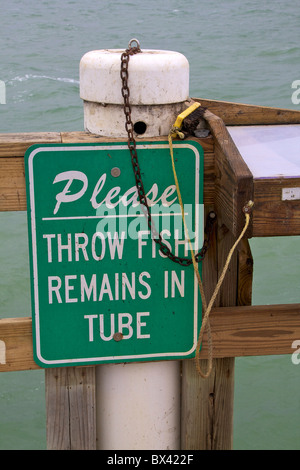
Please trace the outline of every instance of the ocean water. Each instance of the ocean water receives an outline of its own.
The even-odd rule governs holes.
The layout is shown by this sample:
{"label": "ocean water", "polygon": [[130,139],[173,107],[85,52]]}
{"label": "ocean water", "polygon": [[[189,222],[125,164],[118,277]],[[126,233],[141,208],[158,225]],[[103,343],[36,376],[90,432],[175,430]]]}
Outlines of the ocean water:
{"label": "ocean water", "polygon": [[[5,104],[0,104],[0,132],[63,131],[83,129],[83,111],[79,93],[79,60],[89,50],[107,48],[125,48],[132,37],[138,37],[142,48],[167,49],[181,52],[188,58],[190,65],[190,96],[296,109],[300,109],[300,104],[292,103],[292,83],[300,78],[300,4],[294,1],[249,0],[201,1],[181,2],[177,0],[122,1],[72,0],[66,1],[0,0],[1,18],[0,78],[5,84]],[[300,365],[294,365],[289,355],[283,356],[236,358],[234,424],[234,449],[300,449],[300,402],[299,393]],[[0,374],[0,449],[46,449],[44,378],[42,370]],[[288,303],[299,302],[299,277],[300,237],[280,238],[251,239],[254,261],[253,304]],[[0,318],[31,315],[29,284],[26,213],[0,213]]]}

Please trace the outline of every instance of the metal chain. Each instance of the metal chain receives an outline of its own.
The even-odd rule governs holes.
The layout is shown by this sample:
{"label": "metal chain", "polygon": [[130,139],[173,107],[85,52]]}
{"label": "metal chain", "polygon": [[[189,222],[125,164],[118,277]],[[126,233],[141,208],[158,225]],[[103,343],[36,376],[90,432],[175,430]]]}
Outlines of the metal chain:
{"label": "metal chain", "polygon": [[[173,254],[169,248],[163,241],[162,237],[156,230],[153,222],[141,176],[136,147],[136,143],[134,135],[134,128],[131,116],[131,108],[129,99],[130,95],[130,91],[128,85],[128,68],[130,56],[142,52],[139,43],[136,39],[132,39],[129,43],[128,47],[121,56],[121,67],[120,74],[122,82],[122,86],[121,90],[124,101],[124,112],[126,120],[125,127],[128,137],[127,143],[130,152],[132,165],[134,173],[139,200],[143,211],[147,219],[148,226],[152,234],[154,241],[159,245],[161,253],[168,257],[170,260],[183,266],[188,266],[192,264],[192,259],[179,257]],[[196,262],[201,262],[203,259],[209,247],[214,223],[216,219],[216,215],[213,211],[208,214],[205,230],[207,236],[204,241],[203,246],[199,252],[195,256]],[[136,46],[131,47],[132,42],[136,42]]]}

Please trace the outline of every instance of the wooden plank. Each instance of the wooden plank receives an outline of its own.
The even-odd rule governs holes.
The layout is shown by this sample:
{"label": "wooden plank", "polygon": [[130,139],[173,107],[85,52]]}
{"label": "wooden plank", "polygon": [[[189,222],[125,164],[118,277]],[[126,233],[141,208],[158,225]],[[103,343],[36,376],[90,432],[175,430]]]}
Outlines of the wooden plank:
{"label": "wooden plank", "polygon": [[[61,138],[63,143],[93,143],[110,142],[127,142],[126,138],[119,138],[105,137],[94,134],[86,132],[78,131],[72,131],[70,132],[61,132]],[[214,148],[214,144],[213,139],[211,135],[207,137],[203,138],[189,137],[188,140],[193,140],[199,142],[203,148],[204,152],[213,152]],[[136,140],[137,144],[140,142],[147,142],[168,141],[168,136],[150,137],[147,138],[138,136]]]}
{"label": "wooden plank", "polygon": [[[185,361],[183,380],[184,387],[182,390],[183,395],[182,399],[181,446],[181,450],[230,450],[232,447],[232,426],[233,404],[234,369],[231,364],[233,360],[229,358],[214,360],[213,371],[208,379],[200,379],[195,372],[195,367],[193,361]],[[201,363],[204,370],[207,366],[207,361],[202,359]]]}
{"label": "wooden plank", "polygon": [[61,135],[62,143],[95,143],[114,142],[118,142],[122,141],[126,142],[126,139],[121,139],[110,137],[105,137],[87,132],[83,131],[70,131],[68,132],[61,132]]}
{"label": "wooden plank", "polygon": [[[212,332],[214,358],[286,354],[292,354],[291,346],[292,342],[300,338],[300,304],[286,304],[282,305],[250,306],[222,307],[213,308],[210,317]],[[5,345],[5,351],[6,363],[0,363],[0,372],[40,369],[33,360],[32,335],[32,321],[30,317],[24,318],[10,318],[0,320],[0,339]],[[207,340],[205,333],[201,353],[201,359],[207,359],[208,355]],[[192,363],[194,369],[193,361],[187,361]]]}
{"label": "wooden plank", "polygon": [[[208,111],[205,111],[204,117],[208,123],[212,134],[215,140],[215,201],[217,213],[222,215],[222,219],[230,231],[234,236],[238,236],[244,226],[245,220],[243,209],[246,203],[254,198],[253,185],[253,176],[240,154],[230,135],[221,119]],[[252,236],[252,222],[247,232],[248,239]]]}
{"label": "wooden plank", "polygon": [[[212,448],[212,432],[213,406],[214,382],[215,368],[213,363],[213,369],[208,379],[204,379],[198,374],[194,360],[186,360],[182,362],[181,406],[181,450],[206,450]],[[210,300],[218,278],[218,269],[217,250],[216,233],[213,234],[211,244],[202,264],[203,285],[206,298]],[[206,347],[206,354],[201,354],[200,366],[202,371],[206,372],[208,370],[207,351]],[[207,337],[205,334],[204,341],[207,345]],[[210,209],[206,207],[206,212]]]}
{"label": "wooden plank", "polygon": [[96,417],[95,394],[95,367],[63,367],[59,368],[46,369],[45,374],[47,421],[47,446],[48,450],[96,450]]}
{"label": "wooden plank", "polygon": [[[219,359],[214,359],[215,374],[211,379],[214,384],[214,388],[209,397],[213,400],[213,412],[210,425],[211,433],[211,450],[228,450],[232,449],[233,443],[233,415],[234,393],[234,380],[235,358],[227,355]],[[237,251],[235,251],[232,258],[218,296],[215,302],[214,306],[232,306],[236,305],[238,295],[237,291],[238,287],[238,258]],[[218,279],[219,279],[227,258],[229,252],[232,246],[235,241],[234,232],[228,231],[225,220],[222,213],[218,215],[217,238]],[[213,328],[211,323],[211,330]]]}
{"label": "wooden plank", "polygon": [[0,157],[19,156],[24,156],[25,152],[30,146],[35,144],[50,143],[61,143],[61,134],[58,132],[30,132],[28,133],[14,133],[0,134]]}
{"label": "wooden plank", "polygon": [[[214,357],[233,357],[290,354],[294,352],[291,348],[292,342],[300,338],[300,304],[287,304],[283,305],[249,306],[241,306],[233,308],[215,308],[212,313],[211,320],[211,327],[213,331],[214,345]],[[201,353],[205,358],[207,355],[207,348],[204,341],[203,351]]]}
{"label": "wooden plank", "polygon": [[24,157],[18,157],[12,158],[10,157],[0,158],[0,211],[19,211],[26,210],[26,193],[25,180]]}
{"label": "wooden plank", "polygon": [[239,245],[238,250],[238,294],[237,305],[241,306],[252,305],[252,293],[253,271],[253,259],[249,243],[247,239],[242,239]]}
{"label": "wooden plank", "polygon": [[216,154],[204,151],[204,169],[203,192],[203,202],[206,207],[211,207],[210,210],[214,210],[215,196],[215,155]]}
{"label": "wooden plank", "polygon": [[32,145],[46,143],[61,143],[61,135],[57,132],[39,132],[37,133],[20,133],[0,134],[0,211],[21,211],[26,210],[26,194],[25,183],[24,156],[27,149]]}
{"label": "wooden plank", "polygon": [[[38,136],[35,142],[31,133],[25,145],[22,133],[19,142],[15,134],[11,137],[7,134],[2,135],[8,140],[7,146],[2,149],[5,154],[11,153],[11,155],[0,158],[0,211],[22,211],[26,210],[26,193],[25,178],[24,161],[23,157],[29,141],[31,145],[40,141],[45,142],[47,135],[43,134]],[[204,159],[204,204],[212,204],[214,200],[214,183],[215,179],[214,168],[213,137],[209,137],[202,139],[191,139],[200,143],[204,149],[205,154]],[[70,132],[61,134],[61,139],[63,143],[73,143],[104,142],[117,139],[110,139],[83,132]],[[54,136],[51,135],[48,143],[53,143]],[[155,138],[147,140],[157,141],[162,139]],[[15,157],[14,153],[22,155]],[[1,155],[1,145],[0,147],[0,157]],[[8,145],[9,141],[12,145]]]}
{"label": "wooden plank", "polygon": [[274,178],[270,179],[254,179],[254,198],[255,204],[253,212],[253,236],[259,237],[264,236],[281,236],[300,235],[300,200],[282,200],[282,188],[300,188],[300,178]]}
{"label": "wooden plank", "polygon": [[0,372],[29,370],[40,369],[40,367],[35,363],[33,358],[32,329],[32,321],[31,317],[25,317],[23,318],[14,318],[0,319],[0,340],[4,342],[5,352],[5,362],[0,364]]}
{"label": "wooden plank", "polygon": [[295,110],[278,108],[230,102],[213,100],[200,98],[192,98],[196,101],[201,102],[202,107],[207,107],[208,110],[222,119],[226,125],[252,125],[275,124],[300,124],[300,110]]}
{"label": "wooden plank", "polygon": [[[214,358],[210,375],[206,378],[202,378],[196,369],[193,361],[185,361],[183,365],[182,406],[182,449],[212,450],[231,449],[233,440],[233,406],[234,384],[234,359],[226,356],[220,359]],[[203,275],[205,294],[208,303],[214,290],[223,267],[228,253],[233,243],[233,236],[224,225],[220,217],[215,239],[207,253],[203,263]],[[237,254],[235,253],[231,261],[229,269],[214,305],[235,305],[237,294]],[[202,345],[202,349],[206,348],[206,356],[202,352],[201,357],[207,357],[207,336],[204,336]],[[202,371],[206,373],[208,362],[200,360],[200,366]],[[214,329],[211,325],[213,346],[214,344]]]}
{"label": "wooden plank", "polygon": [[47,450],[70,450],[71,447],[69,425],[69,405],[68,382],[68,373],[67,368],[58,368],[45,371],[46,406],[47,418],[47,423],[46,427],[47,431]]}

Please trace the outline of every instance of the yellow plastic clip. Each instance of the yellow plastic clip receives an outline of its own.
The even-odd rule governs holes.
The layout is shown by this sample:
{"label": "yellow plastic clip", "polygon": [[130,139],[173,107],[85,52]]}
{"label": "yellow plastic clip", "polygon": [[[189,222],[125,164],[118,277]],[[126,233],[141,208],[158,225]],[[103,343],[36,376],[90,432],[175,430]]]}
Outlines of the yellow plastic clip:
{"label": "yellow plastic clip", "polygon": [[199,107],[201,106],[201,103],[197,102],[195,102],[184,111],[180,114],[178,115],[174,124],[172,128],[172,138],[174,138],[178,135],[182,140],[184,137],[184,135],[180,130],[182,126],[183,120],[193,112]]}

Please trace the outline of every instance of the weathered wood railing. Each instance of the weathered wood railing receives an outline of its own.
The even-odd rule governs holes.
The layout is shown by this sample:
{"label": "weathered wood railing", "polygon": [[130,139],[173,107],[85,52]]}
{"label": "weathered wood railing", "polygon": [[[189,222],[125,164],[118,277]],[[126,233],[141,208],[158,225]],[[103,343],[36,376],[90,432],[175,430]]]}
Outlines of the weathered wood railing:
{"label": "weathered wood railing", "polygon": [[[218,214],[218,222],[210,248],[203,264],[203,277],[206,296],[211,296],[227,255],[243,224],[242,206],[250,199],[255,203],[251,226],[234,256],[210,317],[212,333],[214,366],[211,376],[206,381],[197,374],[193,360],[182,361],[182,416],[181,441],[182,449],[227,449],[232,448],[234,368],[234,358],[241,356],[277,354],[292,354],[292,342],[300,338],[300,304],[284,305],[251,306],[253,260],[247,238],[254,236],[285,235],[300,235],[300,201],[283,204],[276,189],[282,186],[282,181],[255,180],[242,158],[227,131],[225,124],[275,124],[300,123],[300,112],[229,103],[201,100],[202,105],[208,108],[204,115],[211,132],[209,138],[197,139],[204,148],[204,202],[206,212],[213,210]],[[96,449],[95,366],[51,369],[46,369],[47,444],[49,449]],[[35,143],[61,143],[98,142],[112,140],[83,132],[48,132],[44,133],[0,134],[0,211],[26,211],[26,196],[23,159],[26,149]],[[32,343],[32,321],[30,317],[0,319],[0,339],[2,347],[0,351],[0,371],[30,370],[39,368],[33,360]],[[204,369],[208,353],[205,335],[200,357]],[[267,217],[273,204],[276,208],[271,220]],[[295,180],[284,181],[285,187],[295,185]],[[288,217],[289,223],[282,224]]]}
{"label": "weathered wood railing", "polygon": [[[213,308],[211,315],[212,338],[214,347],[213,352],[215,358],[272,355],[277,354],[289,354],[293,352],[291,345],[294,340],[300,340],[300,304],[290,304],[286,305],[245,306],[229,307],[221,307]],[[32,331],[32,317],[21,317],[19,318],[8,318],[0,320],[0,339],[5,342],[6,358],[0,365],[0,372],[41,369],[33,360]],[[208,349],[205,335],[201,353],[201,359],[208,359]]]}

